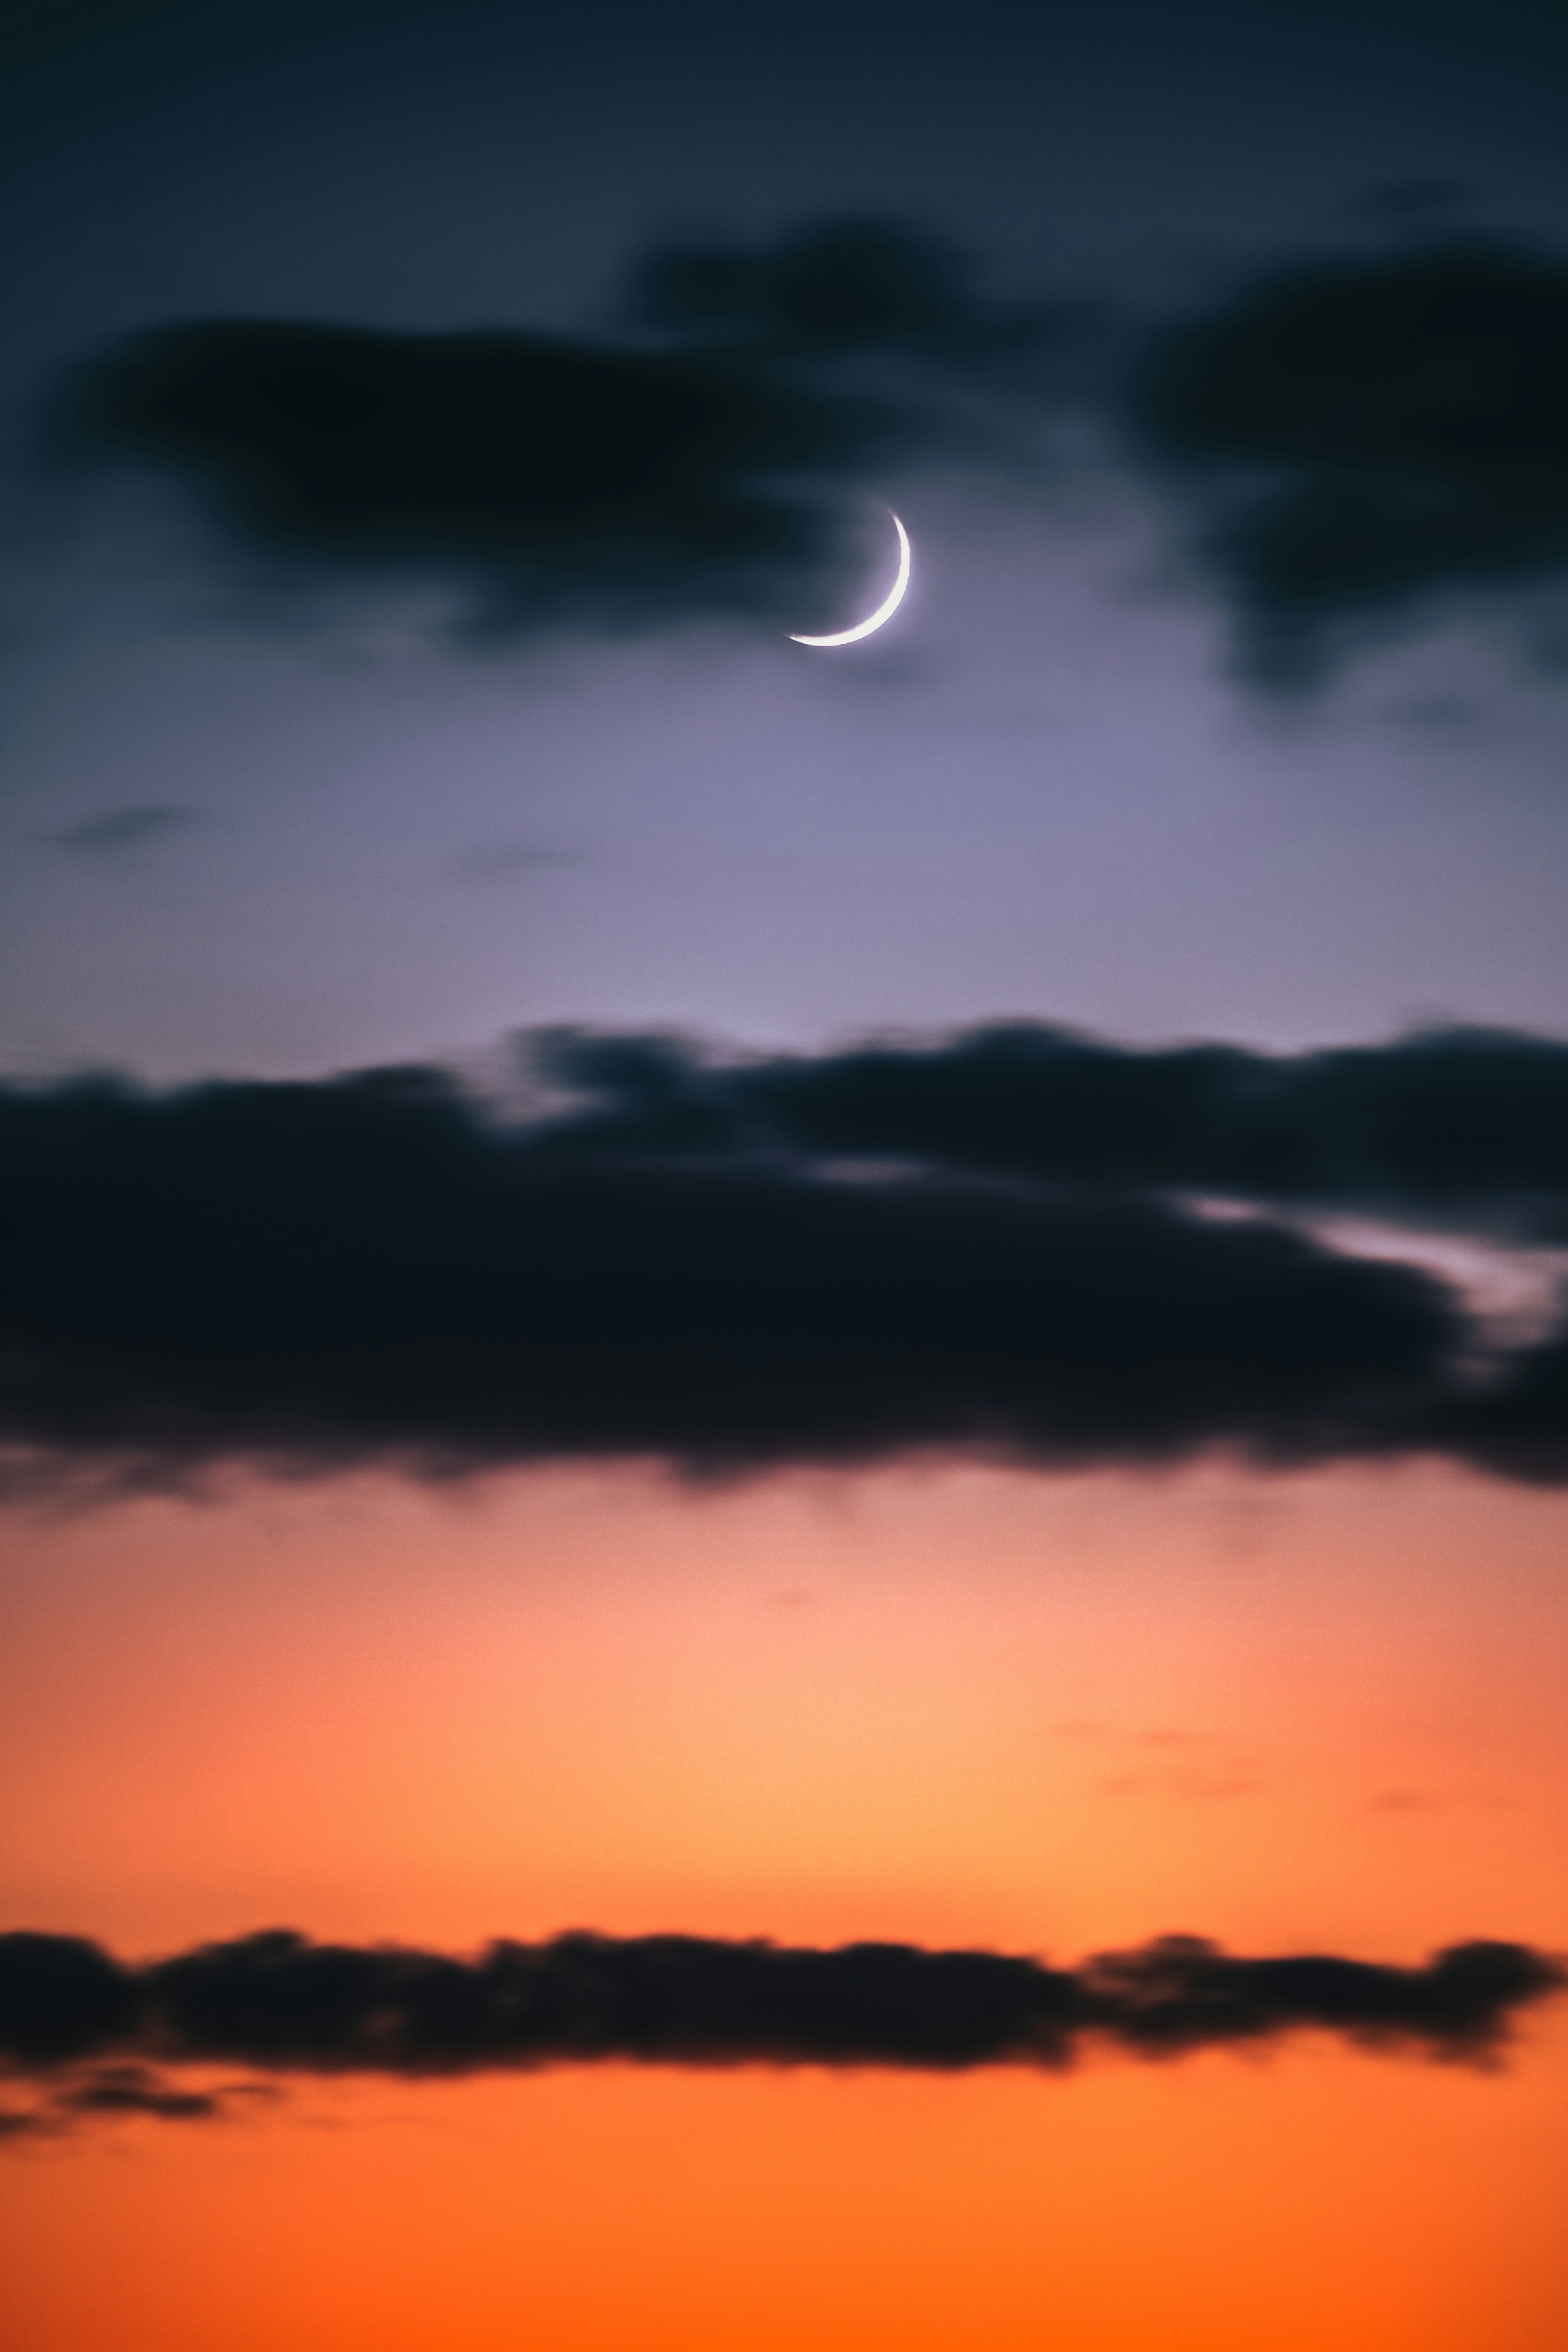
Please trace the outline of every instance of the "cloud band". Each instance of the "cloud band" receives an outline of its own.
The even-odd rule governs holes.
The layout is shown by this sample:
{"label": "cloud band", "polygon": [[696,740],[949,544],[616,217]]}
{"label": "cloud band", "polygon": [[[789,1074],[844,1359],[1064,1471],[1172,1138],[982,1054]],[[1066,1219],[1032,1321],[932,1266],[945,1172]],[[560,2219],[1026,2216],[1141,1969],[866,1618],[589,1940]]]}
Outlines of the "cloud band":
{"label": "cloud band", "polygon": [[873,1942],[825,1949],[673,1935],[617,1938],[580,1931],[533,1945],[500,1940],[471,1958],[407,1948],[326,1945],[275,1929],[135,1967],[85,1939],[31,1932],[0,1935],[0,2064],[15,2076],[53,2086],[45,2106],[12,2111],[15,2130],[68,2116],[135,2113],[196,2121],[224,2110],[216,2095],[184,2089],[145,2065],[245,2064],[263,2074],[423,2078],[605,2062],[692,2066],[788,2065],[958,2072],[1004,2063],[1062,2071],[1094,2043],[1152,2059],[1266,2043],[1307,2029],[1440,2060],[1486,2061],[1505,2043],[1519,2011],[1561,1990],[1566,1979],[1559,1961],[1523,1944],[1476,1941],[1452,1946],[1414,1969],[1312,1953],[1247,1959],[1194,1937],[1168,1937],[1059,1969],[1033,1958]]}
{"label": "cloud band", "polygon": [[322,1468],[378,1459],[436,1471],[554,1458],[653,1457],[699,1471],[872,1461],[917,1449],[958,1449],[1039,1465],[1177,1459],[1220,1445],[1276,1464],[1431,1452],[1533,1480],[1568,1478],[1568,1344],[1560,1334],[1476,1367],[1482,1339],[1455,1290],[1419,1267],[1343,1254],[1262,1213],[1305,1199],[1517,1237],[1564,1232],[1568,1048],[1521,1038],[1427,1040],[1283,1063],[1223,1047],[1142,1055],[1041,1029],[1012,1029],[934,1045],[708,1067],[695,1049],[648,1038],[546,1039],[546,1076],[577,1094],[562,1114],[508,1128],[439,1070],[379,1070],[298,1084],[211,1084],[156,1098],[109,1082],[0,1092],[0,1431],[16,1476],[78,1473],[167,1479],[227,1459]]}

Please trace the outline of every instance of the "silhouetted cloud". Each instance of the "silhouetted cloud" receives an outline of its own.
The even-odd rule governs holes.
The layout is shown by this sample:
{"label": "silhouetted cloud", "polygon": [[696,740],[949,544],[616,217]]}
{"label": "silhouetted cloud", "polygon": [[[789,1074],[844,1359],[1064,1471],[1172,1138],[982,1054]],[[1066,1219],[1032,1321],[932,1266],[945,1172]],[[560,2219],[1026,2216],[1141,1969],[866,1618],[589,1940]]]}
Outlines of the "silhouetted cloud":
{"label": "silhouetted cloud", "polygon": [[106,2066],[71,2084],[62,2095],[61,2105],[69,2113],[84,2116],[147,2115],[168,2120],[209,2120],[220,2112],[220,2099],[215,2095],[182,2089],[138,2064]]}
{"label": "silhouetted cloud", "polygon": [[[1003,305],[978,293],[970,264],[936,236],[891,222],[822,223],[761,247],[661,247],[632,266],[616,341],[529,332],[511,327],[430,335],[283,320],[204,320],[142,331],[68,372],[47,402],[44,444],[58,460],[151,465],[186,480],[235,545],[270,561],[277,582],[437,575],[468,592],[470,628],[483,636],[562,627],[653,631],[710,617],[812,626],[855,562],[856,493],[880,464],[974,443],[974,420],[960,425],[952,396],[960,378],[1005,379],[1036,405],[1080,372],[1098,314],[1078,300]],[[907,364],[869,389],[823,364],[880,353]]]}
{"label": "silhouetted cloud", "polygon": [[274,2084],[260,2083],[229,2084],[212,2089],[195,2089],[138,2063],[128,2062],[59,2072],[50,2083],[47,2095],[20,2108],[0,2109],[0,2142],[58,2137],[86,2123],[143,2116],[160,2121],[207,2123],[229,2118],[246,2103],[272,2100],[281,2095]]}
{"label": "silhouetted cloud", "polygon": [[468,592],[474,629],[496,634],[561,625],[646,630],[717,615],[790,625],[818,609],[848,550],[844,480],[898,441],[893,414],[729,356],[628,348],[506,330],[426,335],[282,320],[232,320],[170,326],[136,336],[73,373],[53,402],[47,439],[58,457],[151,464],[185,477],[237,544],[308,577],[437,576]]}
{"label": "silhouetted cloud", "polygon": [[1040,1023],[1017,1021],[940,1038],[877,1040],[833,1053],[722,1057],[700,1040],[671,1033],[533,1032],[517,1041],[521,1059],[569,1101],[538,1140],[574,1157],[623,1154],[714,1160],[773,1153],[817,1163],[860,1160],[1021,1179],[1054,1186],[1218,1196],[1239,1202],[1350,1209],[1508,1240],[1568,1241],[1568,1043],[1514,1032],[1452,1027],[1385,1043],[1279,1055],[1215,1043],[1138,1049]]}
{"label": "silhouetted cloud", "polygon": [[[274,1929],[132,1967],[79,1938],[26,1932],[0,1935],[0,2060],[16,2075],[64,2083],[40,2116],[140,2113],[195,2121],[216,2110],[140,2069],[138,2053],[153,2052],[162,2066],[237,2063],[277,2074],[444,2077],[609,2060],[689,2066],[876,2066],[951,2072],[1005,2063],[1060,2071],[1098,2042],[1151,2059],[1267,2043],[1305,2029],[1439,2059],[1485,2061],[1504,2046],[1519,2011],[1561,1990],[1568,1979],[1556,1958],[1521,1944],[1479,1940],[1448,1947],[1416,1969],[1313,1954],[1246,1959],[1199,1938],[1175,1935],[1060,1969],[1032,1958],[876,1942],[822,1949],[673,1935],[616,1938],[579,1930],[537,1945],[500,1940],[472,1958],[407,1948],[329,1946]],[[120,2000],[112,2023],[95,1989],[110,1982]],[[87,1995],[79,2017],[66,1986]]]}
{"label": "silhouetted cloud", "polygon": [[657,1456],[695,1470],[869,1460],[916,1448],[972,1449],[1040,1465],[1173,1458],[1224,1444],[1277,1463],[1431,1450],[1518,1479],[1568,1479],[1568,1335],[1560,1328],[1500,1353],[1447,1285],[1413,1266],[1341,1253],[1267,1214],[1351,1210],[1507,1244],[1568,1240],[1568,1045],[1510,1033],[1455,1031],[1287,1057],[1222,1045],[1137,1049],[1022,1023],[939,1040],[730,1060],[685,1037],[551,1030],[520,1040],[520,1055],[552,1107],[508,1127],[440,1069],[390,1069],[294,1084],[215,1083],[157,1097],[108,1081],[0,1089],[1,1435],[17,1473],[167,1477],[232,1457],[321,1467],[379,1456],[435,1472],[557,1456]]}
{"label": "silhouetted cloud", "polygon": [[1366,635],[1418,621],[1440,593],[1515,593],[1568,569],[1568,263],[1517,246],[1427,228],[1401,249],[1290,261],[1208,308],[1158,324],[1126,302],[1058,294],[1007,302],[986,293],[973,259],[935,233],[896,220],[850,218],[810,224],[768,243],[661,245],[631,264],[614,334],[596,341],[505,328],[429,335],[292,320],[200,320],[138,334],[70,373],[48,402],[46,443],[59,457],[156,465],[187,479],[237,545],[275,561],[284,580],[435,574],[467,589],[479,635],[561,627],[651,631],[716,616],[793,628],[830,610],[854,557],[848,493],[887,464],[977,459],[1040,475],[1043,424],[1068,413],[1090,425],[1096,465],[1119,455],[1186,516],[1200,572],[1235,613],[1243,674],[1267,688],[1314,686]]}
{"label": "silhouetted cloud", "polygon": [[49,2067],[116,2046],[130,2035],[137,2012],[137,1998],[131,1974],[116,1960],[86,1938],[18,1932],[0,1935],[0,2051],[8,2063],[24,2072]]}
{"label": "silhouetted cloud", "polygon": [[1433,1444],[1501,1476],[1549,1485],[1568,1481],[1568,1337],[1558,1335],[1537,1346],[1520,1350],[1508,1360],[1506,1376],[1477,1391],[1456,1396],[1431,1419],[1430,1433]]}
{"label": "silhouetted cloud", "polygon": [[1341,1255],[1265,1221],[1198,1215],[1118,1183],[1037,1184],[941,1164],[889,1175],[794,1155],[710,1157],[679,1147],[607,1150],[555,1124],[505,1129],[438,1070],[390,1070],[298,1084],[210,1084],[156,1098],[108,1084],[0,1088],[0,1441],[52,1460],[159,1475],[238,1456],[321,1465],[381,1455],[436,1468],[569,1455],[658,1456],[696,1469],[868,1460],[914,1447],[968,1447],[1045,1464],[1171,1458],[1221,1443],[1279,1462],[1401,1450],[1447,1405],[1472,1333],[1453,1293],[1416,1268]]}
{"label": "silhouetted cloud", "polygon": [[47,406],[47,443],[60,457],[156,463],[195,486],[237,544],[312,575],[437,574],[468,588],[478,634],[561,628],[659,630],[717,615],[791,628],[826,610],[853,557],[847,494],[888,464],[973,457],[1039,476],[1042,425],[1068,413],[1093,425],[1097,464],[1114,452],[1179,505],[1201,574],[1233,610],[1245,677],[1269,689],[1316,685],[1367,634],[1418,623],[1440,594],[1507,596],[1568,570],[1568,263],[1438,225],[1428,204],[1400,215],[1412,242],[1375,256],[1340,253],[1262,271],[1240,293],[1160,325],[1113,299],[989,297],[971,257],[930,230],[882,218],[820,221],[762,245],[662,245],[631,264],[615,334],[598,341],[516,329],[416,335],[285,320],[199,320],[136,335],[69,373]]}
{"label": "silhouetted cloud", "polygon": [[1253,678],[1273,686],[1313,685],[1359,629],[1418,614],[1436,592],[1514,590],[1568,569],[1568,267],[1555,258],[1507,245],[1455,240],[1374,258],[1331,258],[1267,273],[1237,298],[1158,337],[1143,357],[1130,411],[1145,446],[1160,460],[1185,470],[1205,518],[1196,551],[1237,613],[1244,667]]}

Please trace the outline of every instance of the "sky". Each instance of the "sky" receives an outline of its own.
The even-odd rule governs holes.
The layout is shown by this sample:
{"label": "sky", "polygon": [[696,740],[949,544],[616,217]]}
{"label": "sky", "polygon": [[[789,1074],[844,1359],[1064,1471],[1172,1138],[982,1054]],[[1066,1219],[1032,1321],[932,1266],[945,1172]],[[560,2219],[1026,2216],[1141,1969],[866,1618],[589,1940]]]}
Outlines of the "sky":
{"label": "sky", "polygon": [[[1559,1698],[1568,1619],[1568,18],[1550,0],[805,6],[85,0],[16,11],[4,35],[8,331],[0,373],[0,2238],[6,2352],[766,2350],[810,2337],[827,2352],[1541,2352],[1568,2324],[1558,2206],[1568,2143],[1568,1750]],[[828,649],[892,584],[898,516],[913,550],[909,594],[875,635]]]}

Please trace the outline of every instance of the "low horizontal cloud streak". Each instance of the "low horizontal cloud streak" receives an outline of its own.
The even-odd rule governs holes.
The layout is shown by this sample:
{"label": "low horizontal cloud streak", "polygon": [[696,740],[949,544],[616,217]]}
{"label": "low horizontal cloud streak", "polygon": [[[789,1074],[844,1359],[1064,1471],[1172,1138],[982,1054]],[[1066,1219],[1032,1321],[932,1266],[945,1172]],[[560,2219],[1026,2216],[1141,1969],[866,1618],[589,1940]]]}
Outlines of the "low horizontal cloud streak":
{"label": "low horizontal cloud streak", "polygon": [[1488,2062],[1505,2045],[1520,2011],[1563,1990],[1565,1971],[1554,1958],[1517,1942],[1475,1941],[1451,1946],[1415,1969],[1313,1953],[1256,1958],[1234,1957],[1205,1939],[1175,1935],[1060,1969],[1029,1957],[874,1942],[823,1949],[674,1935],[616,1938],[579,1930],[537,1945],[501,1940],[469,1958],[405,1947],[319,1945],[290,1930],[272,1930],[134,1966],[85,1939],[23,1931],[0,1936],[0,2063],[13,2077],[50,2086],[41,2105],[11,2112],[12,2135],[120,2113],[205,2121],[256,2085],[187,2092],[158,2068],[239,2063],[270,2074],[444,2077],[612,2061],[683,2066],[793,2065],[957,2072],[1002,2063],[1062,2071],[1097,2044],[1151,2059],[1269,2044],[1300,2031],[1323,2031],[1365,2045],[1447,2061]]}
{"label": "low horizontal cloud streak", "polygon": [[212,2088],[194,2088],[181,2079],[136,2062],[122,2062],[62,2070],[50,2082],[45,2095],[19,2107],[0,2107],[0,2144],[60,2137],[88,2124],[137,2117],[180,2123],[210,2123],[231,2118],[247,2104],[270,2101],[282,2095],[272,2083],[224,2084]]}

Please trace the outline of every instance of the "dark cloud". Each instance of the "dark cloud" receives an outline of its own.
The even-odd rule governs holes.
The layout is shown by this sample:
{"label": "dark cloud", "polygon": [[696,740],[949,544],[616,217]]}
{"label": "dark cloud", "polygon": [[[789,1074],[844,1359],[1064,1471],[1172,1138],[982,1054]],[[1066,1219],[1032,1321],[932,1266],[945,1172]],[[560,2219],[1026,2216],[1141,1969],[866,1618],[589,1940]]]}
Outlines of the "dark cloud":
{"label": "dark cloud", "polygon": [[1568,568],[1568,268],[1555,258],[1497,244],[1455,241],[1370,259],[1333,259],[1271,273],[1210,315],[1184,320],[1152,343],[1131,398],[1131,415],[1144,446],[1163,463],[1185,469],[1205,515],[1197,551],[1237,612],[1245,668],[1271,686],[1312,684],[1366,625],[1416,617],[1437,593],[1514,590]]}
{"label": "dark cloud", "polygon": [[792,628],[835,610],[855,562],[849,495],[890,462],[975,459],[1037,477],[1047,460],[1040,427],[1069,412],[1177,500],[1202,573],[1233,608],[1245,674],[1268,688],[1311,686],[1367,635],[1416,623],[1445,596],[1519,593],[1568,569],[1568,266],[1551,256],[1436,226],[1449,193],[1417,187],[1384,210],[1410,240],[1399,250],[1328,257],[1264,273],[1239,294],[1161,327],[1110,299],[994,299],[969,257],[932,233],[888,220],[829,220],[762,245],[664,245],[632,265],[614,334],[597,341],[515,330],[422,334],[286,320],[197,320],[134,336],[71,373],[50,401],[45,443],[60,457],[153,464],[193,484],[235,545],[270,560],[280,581],[437,575],[466,590],[478,635],[558,627],[653,631],[713,616]]}
{"label": "dark cloud", "polygon": [[66,2114],[82,2116],[149,2116],[163,2120],[190,2121],[212,2120],[223,2111],[219,2095],[183,2089],[139,2064],[128,2063],[103,2067],[71,2083],[60,2095],[58,2106]]}
{"label": "dark cloud", "polygon": [[1283,1058],[1224,1045],[1133,1050],[1035,1024],[1012,1024],[943,1040],[725,1062],[681,1037],[549,1031],[522,1043],[556,1108],[508,1128],[440,1070],[382,1070],[300,1084],[211,1084],[157,1098],[109,1082],[0,1089],[0,1437],[27,1471],[168,1476],[232,1457],[321,1466],[379,1456],[437,1471],[555,1456],[650,1456],[710,1471],[959,1447],[1042,1464],[1169,1459],[1223,1444],[1279,1463],[1431,1449],[1519,1479],[1568,1479],[1568,1338],[1560,1330],[1477,1369],[1483,1343],[1451,1290],[1413,1267],[1345,1255],[1271,1221],[1267,1212],[1354,1211],[1502,1242],[1568,1242],[1568,1045],[1508,1033],[1449,1032]]}
{"label": "dark cloud", "polygon": [[97,856],[131,850],[164,838],[187,827],[194,820],[192,812],[177,805],[150,804],[118,807],[80,821],[50,836],[55,845],[76,854]]}
{"label": "dark cloud", "polygon": [[[633,268],[616,340],[589,341],[510,329],[430,335],[289,320],[218,320],[164,327],[129,339],[67,374],[47,403],[43,445],[58,462],[153,465],[194,487],[233,545],[268,562],[277,583],[434,574],[468,592],[470,626],[482,636],[561,626],[649,631],[711,616],[805,627],[830,610],[855,562],[855,492],[888,460],[977,445],[954,394],[961,379],[1008,381],[1027,402],[1056,398],[1095,341],[1099,313],[1079,301],[1004,305],[977,292],[970,264],[936,237],[889,222],[824,223],[762,248],[667,247]],[[822,362],[895,355],[903,373],[868,386]],[[997,454],[994,420],[979,437]]]}
{"label": "dark cloud", "polygon": [[1455,1397],[1431,1420],[1432,1443],[1502,1477],[1554,1485],[1568,1480],[1568,1339],[1560,1335],[1512,1356],[1505,1377],[1477,1392]]}
{"label": "dark cloud", "polygon": [[139,2063],[126,2062],[58,2073],[46,2095],[25,2107],[0,2110],[0,2142],[58,2137],[84,2124],[132,2117],[186,2123],[206,2123],[231,2118],[245,2102],[270,2101],[281,2095],[274,2084],[259,2083],[228,2084],[211,2090],[191,2088]]}
{"label": "dark cloud", "polygon": [[131,2032],[136,2013],[135,1990],[125,1969],[96,1945],[78,1937],[14,1933],[0,1936],[0,2046],[7,2061],[23,2071],[50,2067],[120,2043]]}
{"label": "dark cloud", "polygon": [[1568,1242],[1568,1043],[1521,1034],[1462,1028],[1418,1034],[1393,1043],[1280,1056],[1215,1043],[1139,1050],[1040,1024],[1016,1022],[931,1042],[875,1042],[833,1054],[723,1060],[679,1035],[545,1032],[521,1042],[525,1058],[572,1102],[540,1143],[578,1155],[652,1154],[709,1160],[775,1152],[798,1160],[888,1161],[1067,1186],[1221,1196],[1239,1202],[1349,1209],[1510,1240]]}
{"label": "dark cloud", "polygon": [[[1469,1330],[1452,1294],[1415,1268],[1342,1256],[1267,1222],[1193,1214],[1084,1168],[1070,1189],[941,1164],[889,1175],[795,1154],[706,1156],[673,1137],[636,1150],[553,1126],[503,1129],[438,1071],[391,1070],[300,1084],[216,1084],[153,1098],[109,1084],[0,1089],[0,1439],[55,1461],[162,1474],[236,1455],[320,1465],[382,1455],[437,1467],[574,1455],[658,1456],[696,1469],[868,1460],[913,1447],[967,1447],[1040,1463],[1171,1459],[1221,1443],[1279,1462],[1400,1450],[1449,1404]],[[650,1048],[630,1039],[598,1045],[600,1075],[617,1051],[635,1067]]]}
{"label": "dark cloud", "polygon": [[467,591],[476,630],[498,633],[558,625],[642,630],[718,614],[788,624],[819,609],[847,551],[844,481],[897,442],[890,414],[726,356],[626,348],[506,330],[426,335],[283,320],[231,320],[168,327],[132,339],[75,372],[54,400],[46,438],[58,457],[155,465],[191,483],[235,543],[301,579],[440,576]]}
{"label": "dark cloud", "polygon": [[[1486,2061],[1506,2042],[1518,2011],[1561,1990],[1568,1979],[1557,1959],[1521,1944],[1479,1941],[1452,1946],[1415,1969],[1312,1954],[1244,1959],[1194,1937],[1169,1937],[1060,1969],[1031,1958],[868,1943],[825,1950],[671,1935],[619,1939],[579,1931],[537,1945],[499,1941],[472,1959],[399,1947],[333,1947],[276,1929],[133,1968],[76,1938],[26,1933],[0,1936],[0,2056],[16,2074],[47,2080],[71,2062],[41,2119],[131,2113],[198,2121],[218,2111],[218,2099],[143,2074],[137,2053],[152,2050],[163,2065],[239,2063],[268,2073],[432,2077],[608,2061],[695,2066],[876,2066],[951,2072],[1005,2063],[1062,2070],[1095,2043],[1154,2060],[1225,2047],[1254,2047],[1307,2029],[1440,2059]],[[123,1993],[120,2021],[110,2027],[90,2002],[58,2051],[69,1997],[47,1989],[54,1967],[79,1986],[109,1973]]]}

